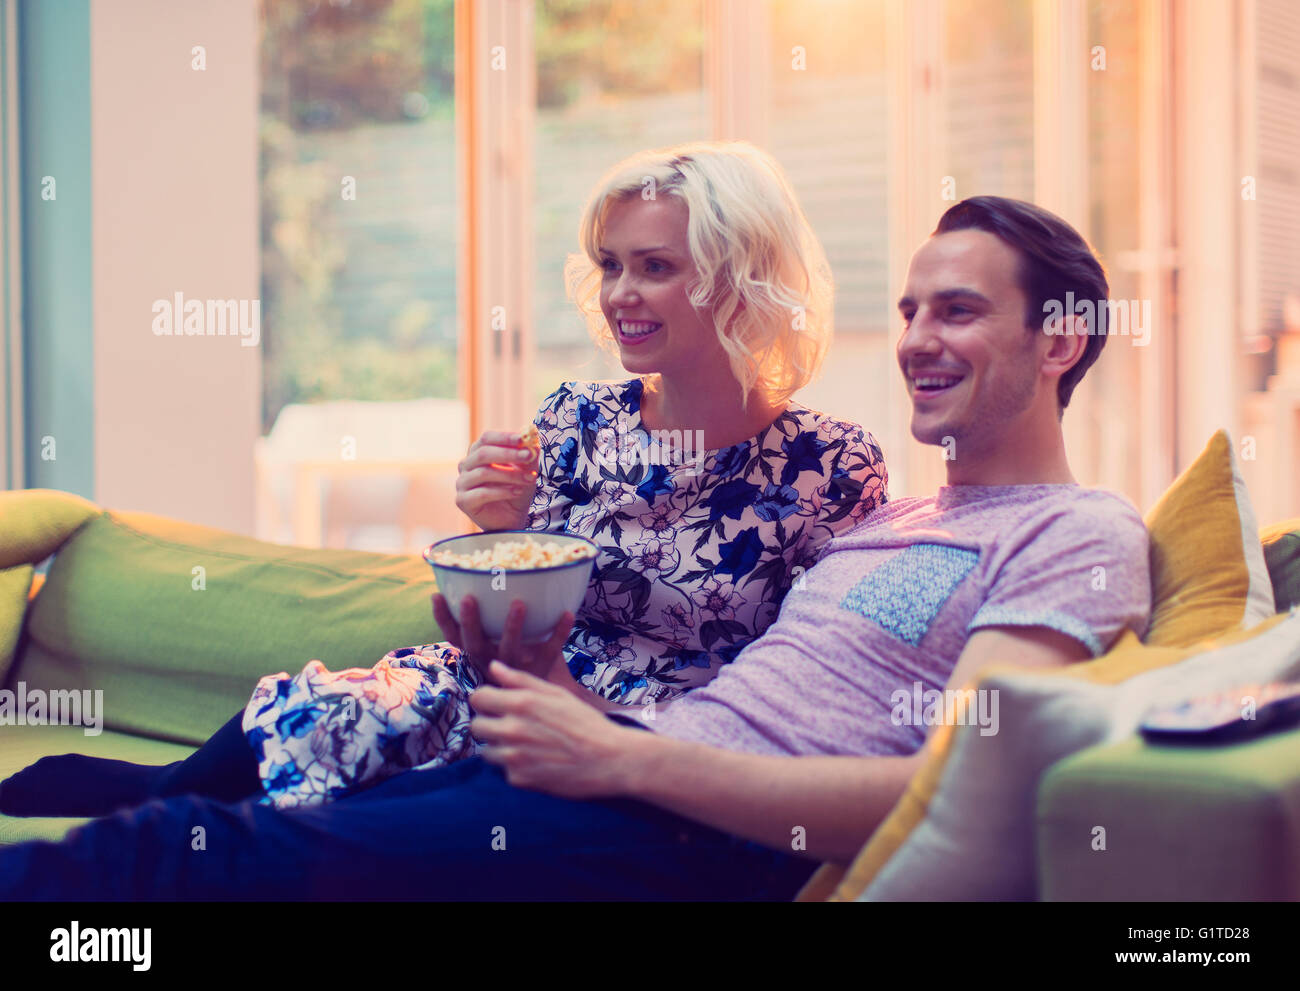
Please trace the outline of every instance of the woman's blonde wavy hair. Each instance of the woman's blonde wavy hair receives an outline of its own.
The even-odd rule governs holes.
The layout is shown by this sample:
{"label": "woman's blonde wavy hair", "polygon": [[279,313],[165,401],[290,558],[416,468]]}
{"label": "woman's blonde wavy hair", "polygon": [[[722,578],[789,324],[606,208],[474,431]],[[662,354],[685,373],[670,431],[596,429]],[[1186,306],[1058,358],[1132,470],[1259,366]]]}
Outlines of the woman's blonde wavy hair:
{"label": "woman's blonde wavy hair", "polygon": [[765,152],[746,142],[697,142],[641,152],[617,164],[600,180],[583,214],[578,237],[584,254],[569,255],[564,271],[570,297],[578,306],[599,346],[617,350],[599,303],[602,269],[598,252],[609,207],[619,201],[668,195],[680,198],[688,208],[688,245],[698,276],[689,293],[696,309],[713,309],[715,326],[747,405],[754,389],[781,405],[819,371],[833,332],[833,282],[824,251],[807,220],[781,167]]}

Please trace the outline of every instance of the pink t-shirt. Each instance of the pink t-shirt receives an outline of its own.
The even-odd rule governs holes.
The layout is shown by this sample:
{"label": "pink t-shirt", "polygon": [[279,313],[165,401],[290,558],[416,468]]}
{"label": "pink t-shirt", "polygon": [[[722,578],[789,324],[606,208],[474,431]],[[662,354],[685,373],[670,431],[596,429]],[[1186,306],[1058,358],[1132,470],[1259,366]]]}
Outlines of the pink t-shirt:
{"label": "pink t-shirt", "polygon": [[710,682],[675,701],[650,724],[657,733],[743,752],[786,755],[908,755],[924,744],[926,726],[891,718],[898,691],[943,690],[971,632],[990,626],[1048,627],[1075,638],[1097,657],[1127,628],[1144,635],[1151,607],[1147,530],[1133,506],[1115,494],[1074,485],[1044,484],[1015,486],[947,486],[931,498],[901,498],[878,509],[855,528],[827,542],[815,564],[786,596],[777,621]]}

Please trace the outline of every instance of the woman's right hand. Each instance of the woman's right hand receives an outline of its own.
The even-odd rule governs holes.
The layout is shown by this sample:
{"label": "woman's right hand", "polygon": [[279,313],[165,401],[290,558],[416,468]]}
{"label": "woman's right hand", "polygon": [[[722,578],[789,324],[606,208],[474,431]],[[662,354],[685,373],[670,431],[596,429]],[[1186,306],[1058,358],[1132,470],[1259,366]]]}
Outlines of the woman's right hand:
{"label": "woman's right hand", "polygon": [[539,455],[535,450],[525,446],[520,435],[501,431],[486,431],[470,447],[465,459],[459,463],[456,485],[456,506],[483,531],[516,530],[525,528],[528,512],[537,484]]}

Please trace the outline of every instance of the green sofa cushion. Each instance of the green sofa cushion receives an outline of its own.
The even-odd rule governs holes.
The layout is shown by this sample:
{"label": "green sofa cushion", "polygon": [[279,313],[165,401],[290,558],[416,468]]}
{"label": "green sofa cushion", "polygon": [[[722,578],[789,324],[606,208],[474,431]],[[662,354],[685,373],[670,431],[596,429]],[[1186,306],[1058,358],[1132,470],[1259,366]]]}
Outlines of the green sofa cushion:
{"label": "green sofa cushion", "polygon": [[[1138,736],[1084,750],[1059,762],[1045,776],[1039,792],[1037,814],[1037,860],[1041,897],[1045,901],[1139,900],[1144,901],[1251,901],[1300,900],[1300,729],[1291,729],[1232,744],[1203,746],[1151,745]],[[1094,829],[1105,827],[1105,850],[1094,849]]]}
{"label": "green sofa cushion", "polygon": [[330,670],[371,666],[390,649],[442,640],[429,601],[434,588],[431,570],[419,557],[286,547],[150,514],[107,512],[86,524],[56,555],[43,588],[29,608],[24,641],[7,685],[23,681],[29,689],[102,689],[105,728],[198,745],[246,704],[259,677],[280,671],[297,672],[311,659],[320,659]]}
{"label": "green sofa cushion", "polygon": [[1288,610],[1294,605],[1300,604],[1300,517],[1265,528],[1261,533],[1266,563],[1273,583],[1275,606],[1278,612]]}
{"label": "green sofa cushion", "polygon": [[[6,727],[0,747],[0,781],[47,755],[77,753],[142,763],[163,765],[187,757],[194,749],[189,746],[107,731],[88,737],[81,727],[67,726]],[[0,815],[0,846],[37,839],[58,840],[72,827],[88,820],[81,818],[23,818]]]}

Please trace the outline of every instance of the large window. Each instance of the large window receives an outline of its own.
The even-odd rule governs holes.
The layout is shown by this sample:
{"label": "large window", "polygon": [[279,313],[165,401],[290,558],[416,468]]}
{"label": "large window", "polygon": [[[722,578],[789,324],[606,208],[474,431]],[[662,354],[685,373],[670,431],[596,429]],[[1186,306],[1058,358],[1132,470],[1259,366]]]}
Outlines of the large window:
{"label": "large window", "polygon": [[456,369],[455,210],[451,0],[353,0],[346,4],[304,0],[263,0],[261,158],[263,201],[264,428],[269,429],[285,404],[331,399],[399,399],[457,395]]}
{"label": "large window", "polygon": [[1141,490],[1140,470],[1146,418],[1158,414],[1152,407],[1135,406],[1130,398],[1141,395],[1144,371],[1151,389],[1157,388],[1154,376],[1160,369],[1142,367],[1164,353],[1170,340],[1153,340],[1157,314],[1168,328],[1165,300],[1148,297],[1158,283],[1142,279],[1143,266],[1156,260],[1143,258],[1140,219],[1141,152],[1146,141],[1139,127],[1140,104],[1134,97],[1140,90],[1142,57],[1140,19],[1134,4],[1117,0],[1093,0],[1088,6],[1087,57],[1088,163],[1087,233],[1106,267],[1112,299],[1136,302],[1131,315],[1145,318],[1141,334],[1110,338],[1097,365],[1088,374],[1087,381],[1095,400],[1086,407],[1092,421],[1076,443],[1085,448],[1096,475],[1091,481],[1138,497]]}
{"label": "large window", "polygon": [[880,0],[821,0],[814,5],[817,16],[809,16],[809,5],[792,0],[779,0],[771,5],[768,106],[765,135],[759,137],[787,171],[803,209],[823,245],[835,279],[835,337],[819,378],[800,394],[801,402],[862,424],[888,449],[893,445],[889,421],[890,377],[897,374],[892,352],[894,321],[889,262],[890,210],[889,148],[891,111],[889,99],[890,72],[885,3]]}
{"label": "large window", "polygon": [[770,101],[766,145],[789,175],[804,210],[823,245],[836,280],[836,329],[838,336],[887,333],[893,326],[888,278],[888,159],[889,115],[885,4],[879,0],[826,0],[815,4],[818,17],[809,17],[808,4],[792,0],[777,0],[771,7]]}
{"label": "large window", "polygon": [[534,406],[564,380],[609,378],[623,374],[616,355],[596,348],[574,305],[567,299],[562,273],[567,255],[578,251],[578,222],[589,193],[601,175],[618,161],[640,150],[710,137],[709,105],[703,83],[704,0],[664,0],[652,4],[605,0],[576,3],[541,0],[536,6],[535,34],[537,75],[533,190],[535,237],[534,318],[536,353],[531,372]]}
{"label": "large window", "polygon": [[1254,458],[1242,463],[1261,518],[1268,523],[1300,512],[1300,235],[1300,55],[1300,8],[1291,0],[1258,0],[1250,9],[1255,22],[1245,24],[1244,40],[1255,49],[1241,86],[1248,97],[1242,109],[1244,134],[1253,138],[1249,167],[1255,200],[1245,199],[1247,179],[1239,196],[1245,222],[1242,243],[1244,277],[1243,308],[1243,384],[1248,391],[1242,431],[1253,440]]}
{"label": "large window", "polygon": [[943,183],[935,195],[945,201],[987,194],[1029,199],[1034,198],[1034,43],[1033,6],[1030,0],[1009,0],[993,4],[980,0],[945,0],[943,62],[946,162],[945,178],[953,179],[952,188]]}
{"label": "large window", "polygon": [[468,418],[459,397],[452,0],[263,0],[261,152],[262,201],[263,429],[270,434],[258,447],[259,530],[274,539],[410,550],[440,532],[439,520],[453,533],[462,525],[449,496],[454,462],[464,455]]}
{"label": "large window", "polygon": [[[943,476],[938,457],[912,443],[893,350],[898,327],[893,305],[911,252],[955,199],[991,193],[1038,201],[1075,223],[1102,254],[1115,296],[1150,322],[1137,336],[1112,339],[1067,412],[1067,443],[1078,480],[1119,490],[1145,509],[1186,459],[1187,433],[1204,431],[1209,415],[1182,428],[1180,415],[1217,366],[1178,360],[1224,342],[1179,312],[1179,259],[1232,251],[1243,316],[1240,387],[1213,408],[1279,450],[1293,434],[1262,431],[1281,414],[1246,397],[1251,389],[1280,404],[1296,363],[1294,228],[1292,85],[1297,20],[1284,0],[1261,0],[1240,11],[1244,42],[1233,49],[1204,7],[1147,0],[1095,0],[1061,5],[1018,0],[664,0],[263,0],[263,181],[264,429],[284,424],[262,447],[270,478],[261,499],[280,514],[276,538],[363,545],[362,518],[400,522],[371,543],[409,550],[438,529],[466,525],[447,505],[455,464],[475,428],[515,424],[563,379],[622,376],[616,355],[597,351],[566,293],[562,274],[588,194],[604,170],[635,151],[701,138],[746,138],[768,149],[785,168],[836,274],[836,338],[820,378],[798,398],[829,413],[860,421],[885,444],[895,495],[925,492]],[[1208,145],[1184,156],[1179,142],[1194,114],[1197,73],[1240,95],[1240,133],[1259,186],[1256,219],[1188,224],[1180,203]]]}

